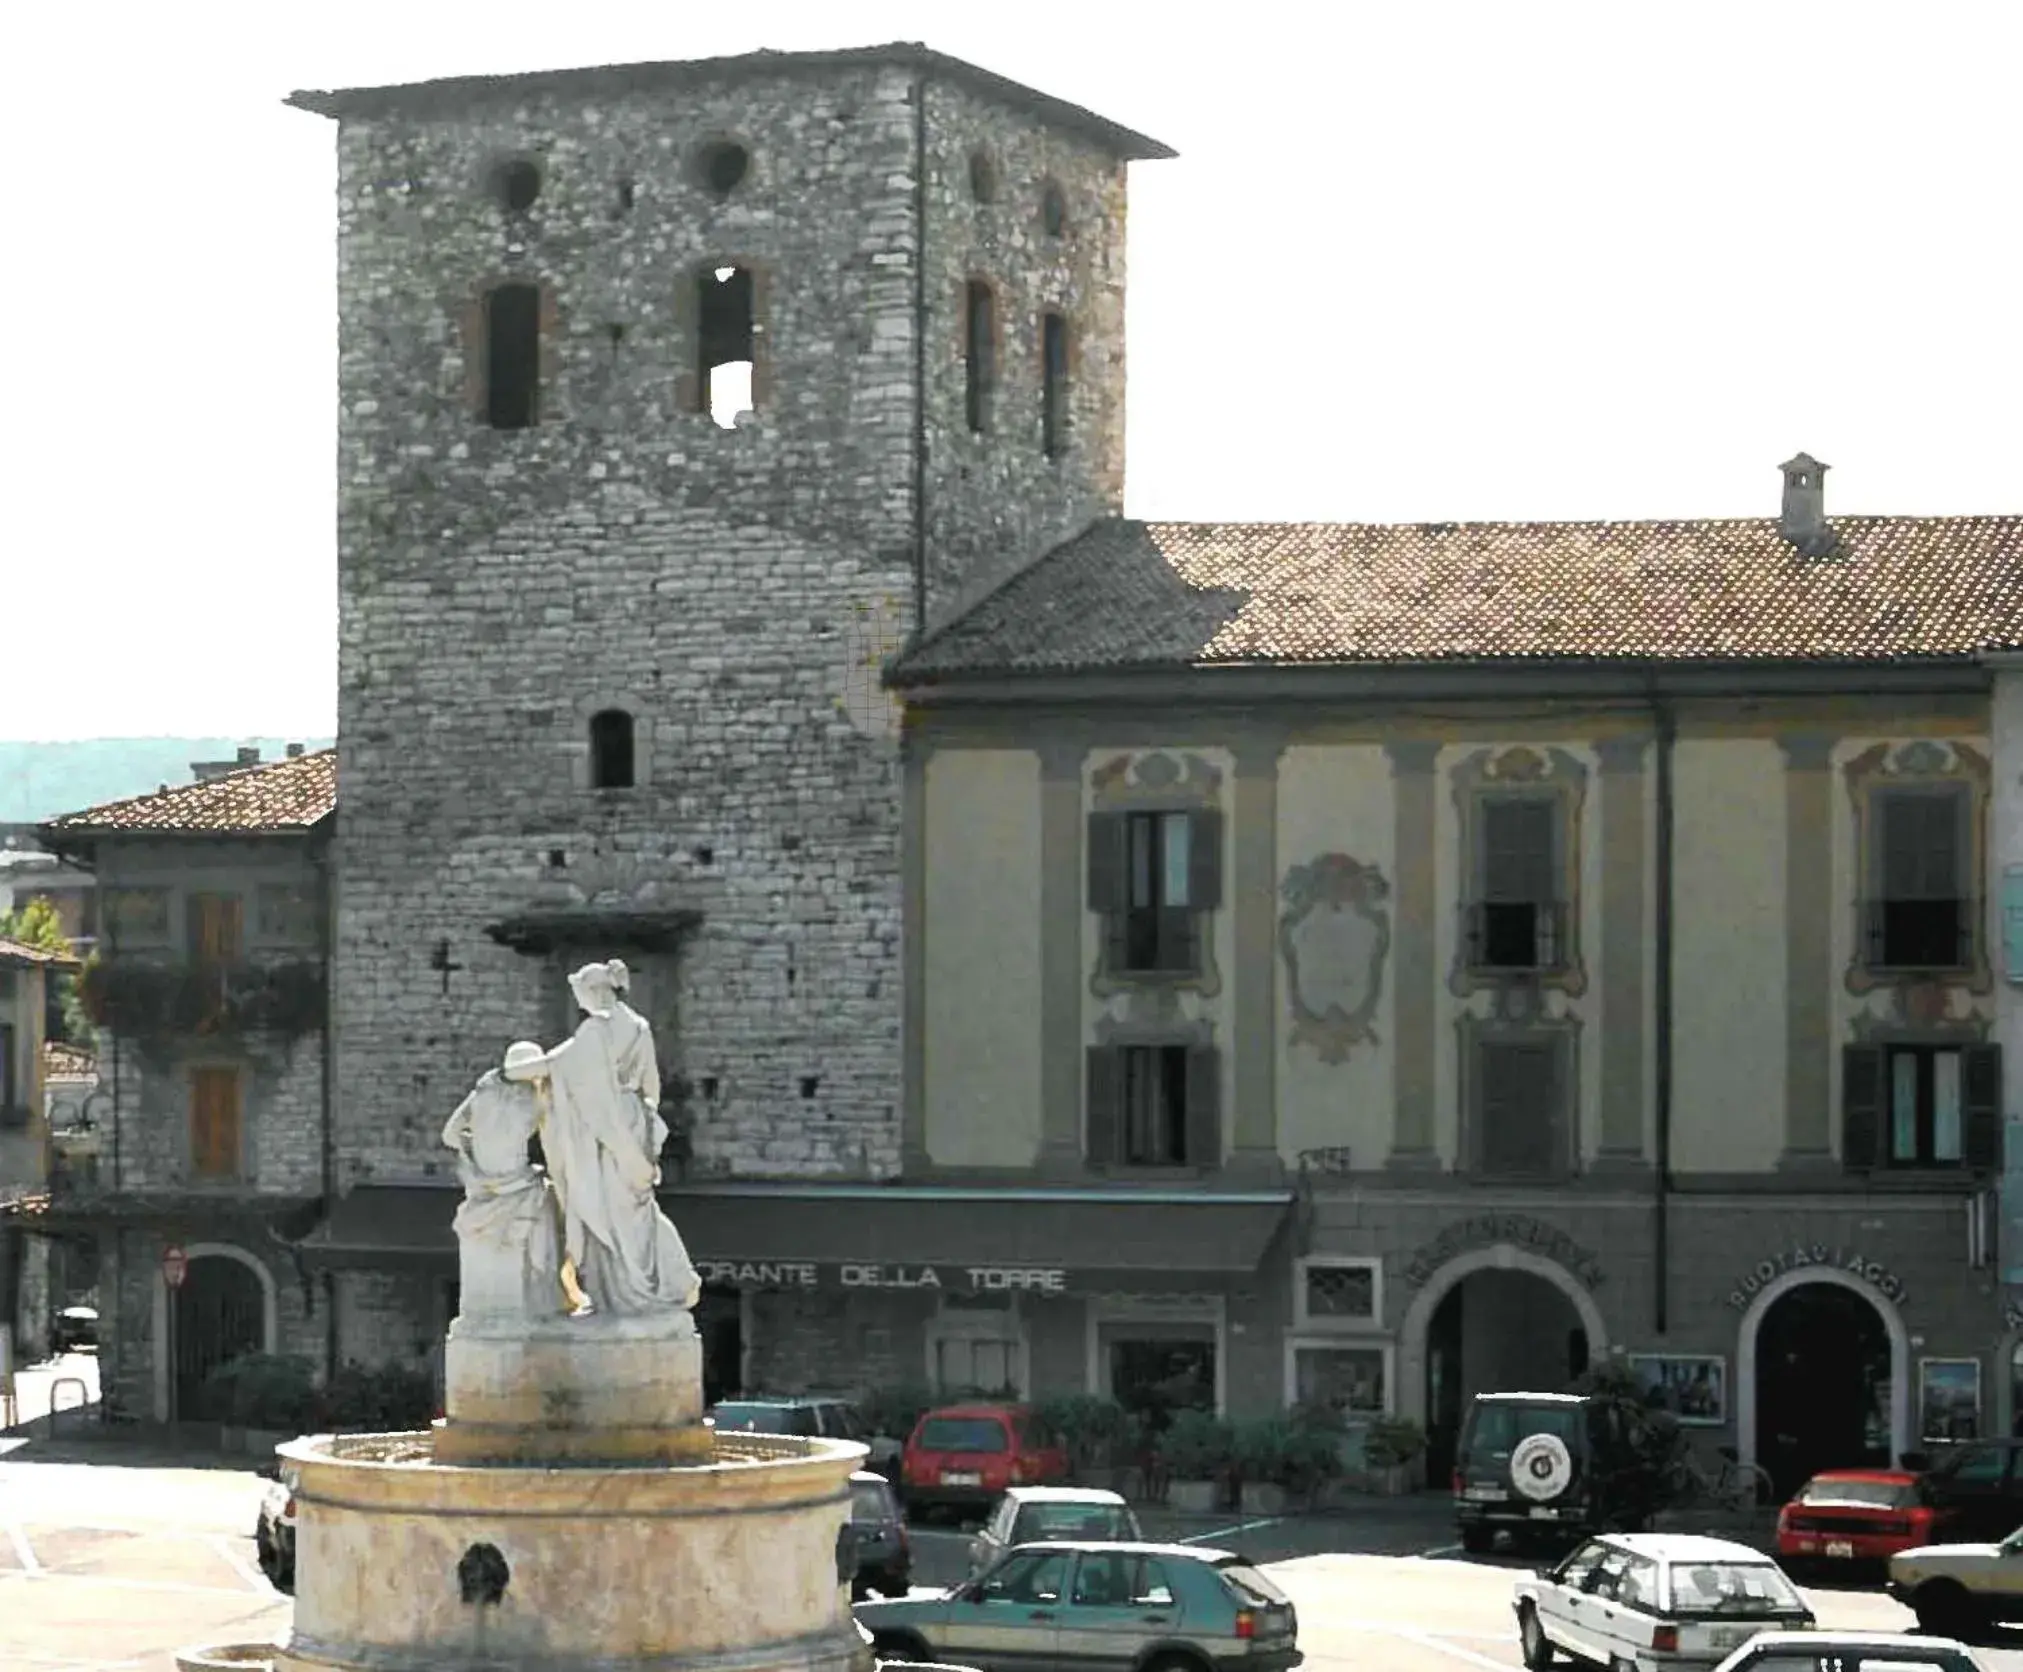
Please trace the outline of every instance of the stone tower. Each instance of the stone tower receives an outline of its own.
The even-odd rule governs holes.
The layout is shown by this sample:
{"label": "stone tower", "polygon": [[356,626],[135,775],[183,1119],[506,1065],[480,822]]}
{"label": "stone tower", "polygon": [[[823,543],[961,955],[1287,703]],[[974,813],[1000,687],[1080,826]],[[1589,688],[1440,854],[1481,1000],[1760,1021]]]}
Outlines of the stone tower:
{"label": "stone tower", "polygon": [[340,772],[333,1000],[340,1183],[441,1173],[441,1122],[506,1041],[568,1026],[564,972],[592,957],[620,956],[662,1044],[669,1110],[697,1174],[879,1177],[897,1169],[900,1049],[898,736],[878,667],[905,636],[1122,502],[1125,165],[1170,152],[1090,113],[914,45],[297,93],[291,103],[338,119],[340,285]]}

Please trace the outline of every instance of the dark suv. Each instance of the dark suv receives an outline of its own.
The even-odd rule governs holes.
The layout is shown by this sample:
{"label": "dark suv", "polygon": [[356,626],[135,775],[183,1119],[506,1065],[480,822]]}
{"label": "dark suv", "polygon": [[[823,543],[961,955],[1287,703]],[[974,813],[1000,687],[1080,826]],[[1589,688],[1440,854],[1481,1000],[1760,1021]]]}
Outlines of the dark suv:
{"label": "dark suv", "polygon": [[1918,1490],[1921,1501],[1940,1513],[1949,1542],[1998,1542],[2023,1525],[2023,1438],[2001,1438],[1950,1443],[1929,1454],[1907,1453],[1905,1466],[1919,1470]]}
{"label": "dark suv", "polygon": [[1460,1542],[1471,1554],[1489,1551],[1499,1531],[1510,1533],[1514,1541],[1560,1543],[1614,1527],[1625,1518],[1623,1506],[1612,1503],[1596,1462],[1598,1414],[1589,1396],[1554,1393],[1491,1393],[1476,1395],[1460,1432],[1453,1478],[1454,1507]]}

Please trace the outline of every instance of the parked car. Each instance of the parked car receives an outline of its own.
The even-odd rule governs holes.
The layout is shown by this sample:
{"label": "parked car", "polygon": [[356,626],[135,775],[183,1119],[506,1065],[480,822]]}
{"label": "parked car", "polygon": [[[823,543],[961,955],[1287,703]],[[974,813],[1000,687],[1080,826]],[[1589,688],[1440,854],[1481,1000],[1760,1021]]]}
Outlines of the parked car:
{"label": "parked car", "polygon": [[853,1403],[842,1398],[811,1396],[755,1397],[722,1401],[707,1414],[718,1430],[846,1439],[865,1444],[870,1449],[869,1466],[889,1476],[896,1473],[902,1442],[896,1437],[873,1435]]}
{"label": "parked car", "polygon": [[1775,1553],[1788,1570],[1803,1566],[1848,1568],[1858,1564],[1883,1563],[1899,1551],[1934,1543],[1947,1518],[1923,1498],[1919,1476],[1906,1470],[1830,1470],[1812,1477],[1779,1512]]}
{"label": "parked car", "polygon": [[1920,1492],[1924,1502],[1941,1516],[1948,1537],[1966,1540],[2002,1540],[2023,1524],[2023,1439],[2009,1438],[1947,1445],[1920,1473]]}
{"label": "parked car", "polygon": [[1963,1637],[1995,1621],[2023,1618],[2023,1528],[1998,1543],[1943,1543],[1901,1551],[1889,1559],[1887,1591],[1915,1612],[1921,1630],[1940,1636]]}
{"label": "parked car", "polygon": [[1492,1547],[1498,1532],[1509,1532],[1517,1542],[1548,1538],[1561,1544],[1610,1528],[1615,1514],[1594,1466],[1593,1401],[1586,1396],[1552,1393],[1497,1393],[1476,1394],[1464,1419],[1457,1445],[1452,1485],[1458,1538],[1467,1552],[1484,1553]]}
{"label": "parked car", "polygon": [[1064,1482],[1070,1469],[1066,1450],[1057,1440],[1041,1431],[1029,1406],[978,1403],[948,1406],[925,1413],[916,1424],[902,1452],[900,1487],[908,1510],[952,1509],[981,1512],[1011,1487]]}
{"label": "parked car", "polygon": [[260,1503],[254,1536],[259,1567],[276,1589],[286,1594],[293,1595],[296,1540],[296,1508],[292,1492],[280,1476],[278,1465],[269,1464],[259,1471],[268,1481]]}
{"label": "parked car", "polygon": [[911,1588],[911,1546],[902,1511],[890,1482],[875,1472],[861,1471],[853,1474],[850,1481],[852,1535],[855,1542],[857,1568],[852,1597],[860,1601],[875,1592],[884,1597],[904,1597]]}
{"label": "parked car", "polygon": [[1611,1534],[1586,1540],[1559,1563],[1517,1583],[1513,1597],[1524,1663],[1537,1672],[1551,1665],[1556,1652],[1599,1666],[1634,1666],[1645,1672],[1715,1664],[1764,1630],[1811,1630],[1816,1617],[1784,1573],[1762,1552],[1725,1540],[1686,1535]]}
{"label": "parked car", "polygon": [[1822,1665],[1838,1672],[1984,1672],[1965,1645],[1953,1640],[1909,1634],[1822,1632],[1760,1633],[1719,1664],[1716,1672],[1817,1672]]}
{"label": "parked car", "polygon": [[1142,1542],[1145,1536],[1134,1513],[1118,1493],[1099,1489],[1054,1487],[1015,1487],[1005,1493],[970,1543],[969,1568],[972,1577],[987,1570],[1011,1547],[1044,1542]]}
{"label": "parked car", "polygon": [[1242,1556],[1199,1547],[1136,1543],[1023,1546],[1009,1552],[987,1573],[937,1597],[858,1604],[855,1616],[872,1632],[877,1655],[917,1661],[956,1660],[993,1672],[1020,1672],[1043,1665],[1071,1665],[1089,1672],[1123,1672],[1163,1664],[1281,1672],[1301,1664],[1295,1609],[1290,1601]]}

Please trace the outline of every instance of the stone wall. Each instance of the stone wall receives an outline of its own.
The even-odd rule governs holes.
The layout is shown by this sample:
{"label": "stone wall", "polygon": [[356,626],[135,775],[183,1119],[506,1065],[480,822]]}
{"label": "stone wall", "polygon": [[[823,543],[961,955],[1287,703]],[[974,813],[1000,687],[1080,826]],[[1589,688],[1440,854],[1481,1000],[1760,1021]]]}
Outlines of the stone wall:
{"label": "stone wall", "polygon": [[[686,86],[677,100],[619,88],[590,100],[509,89],[459,107],[347,120],[340,130],[340,887],[334,993],[343,1182],[441,1172],[440,1123],[505,1042],[567,1025],[561,978],[569,963],[616,953],[645,968],[640,994],[670,1077],[686,1082],[693,1170],[705,1174],[885,1177],[897,1171],[900,1003],[896,709],[876,683],[915,606],[916,469],[925,466],[936,597],[1025,556],[1118,497],[1121,438],[1121,167],[938,86],[920,107],[910,70],[866,66]],[[728,431],[699,409],[697,285],[721,264],[750,271],[757,301],[756,412]],[[508,279],[541,287],[539,422],[503,431],[483,421],[484,292]],[[1005,401],[1027,419],[976,449],[964,426],[960,278],[976,262],[1008,286],[1004,324],[1032,353],[1005,357]],[[520,913],[691,913],[679,950],[648,957],[611,932],[536,958],[494,943],[485,928]],[[1038,457],[1036,310],[1044,298],[1077,313],[1070,449],[1051,465]],[[925,431],[917,428],[916,110],[931,130]],[[587,724],[612,707],[633,715],[638,774],[630,790],[590,787]],[[956,236],[969,150],[985,140],[999,152],[1000,204]],[[747,148],[747,173],[726,196],[704,185],[705,148],[728,139]],[[1038,171],[1062,182],[1070,223],[1042,257]],[[504,208],[495,184],[511,162],[532,163],[540,190],[524,213]]]}

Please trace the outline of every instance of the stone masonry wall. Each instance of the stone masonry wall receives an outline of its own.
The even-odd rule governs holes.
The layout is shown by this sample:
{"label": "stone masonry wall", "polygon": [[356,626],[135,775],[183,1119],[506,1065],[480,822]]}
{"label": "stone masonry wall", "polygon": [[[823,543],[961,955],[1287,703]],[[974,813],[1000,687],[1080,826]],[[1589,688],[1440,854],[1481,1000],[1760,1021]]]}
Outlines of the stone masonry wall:
{"label": "stone masonry wall", "polygon": [[[894,709],[876,681],[912,610],[916,448],[915,397],[914,87],[910,72],[873,66],[581,100],[506,90],[454,109],[347,120],[340,130],[340,889],[333,989],[342,1182],[441,1172],[441,1122],[507,1041],[567,1025],[560,978],[568,963],[616,953],[649,970],[641,986],[667,1071],[692,1084],[694,1170],[704,1173],[885,1177],[899,1165],[898,791]],[[695,407],[695,278],[721,264],[745,265],[758,279],[758,412],[728,432]],[[504,278],[540,285],[544,325],[538,425],[500,432],[482,420],[482,295]],[[485,927],[515,913],[557,909],[696,913],[680,953],[650,959],[607,939],[536,958],[494,944]],[[587,788],[587,719],[614,706],[636,717],[637,788]],[[934,313],[933,422],[961,421],[960,317]],[[1096,251],[1094,208],[1114,189],[1067,147],[1054,166]],[[749,148],[747,176],[721,200],[700,183],[702,147],[728,136]],[[540,194],[525,214],[506,211],[491,186],[501,164],[520,158],[540,169]],[[1031,498],[1047,484],[1030,469],[973,481],[970,500]],[[1034,141],[1006,114],[1007,202],[1036,189],[1018,178]],[[1053,535],[1047,519],[1022,508],[1005,527],[1009,543]],[[1100,495],[1059,492],[1064,528]],[[952,544],[979,517],[945,518]]]}

